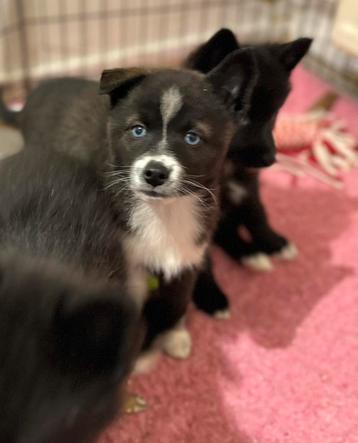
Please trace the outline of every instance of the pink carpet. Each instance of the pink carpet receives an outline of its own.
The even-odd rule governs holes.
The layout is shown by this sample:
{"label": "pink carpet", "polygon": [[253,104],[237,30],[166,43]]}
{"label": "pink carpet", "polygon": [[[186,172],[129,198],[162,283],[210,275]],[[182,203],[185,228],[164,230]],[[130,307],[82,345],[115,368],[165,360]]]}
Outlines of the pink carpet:
{"label": "pink carpet", "polygon": [[[101,443],[313,443],[357,443],[357,412],[357,261],[356,171],[347,175],[345,190],[337,191],[309,179],[301,179],[294,186],[289,176],[284,173],[269,171],[264,174],[264,194],[274,226],[297,244],[300,251],[299,259],[290,263],[278,263],[274,272],[267,274],[254,273],[240,267],[218,250],[214,251],[217,280],[232,301],[232,318],[227,321],[214,321],[191,309],[189,321],[194,343],[193,355],[187,362],[177,362],[163,357],[155,370],[132,381],[132,389],[145,397],[151,405],[146,413],[125,417],[104,434]],[[323,83],[303,70],[294,72],[294,90],[285,108],[286,112],[303,111],[328,88]],[[357,106],[342,98],[334,109],[338,115],[347,119],[352,130],[357,134]]]}

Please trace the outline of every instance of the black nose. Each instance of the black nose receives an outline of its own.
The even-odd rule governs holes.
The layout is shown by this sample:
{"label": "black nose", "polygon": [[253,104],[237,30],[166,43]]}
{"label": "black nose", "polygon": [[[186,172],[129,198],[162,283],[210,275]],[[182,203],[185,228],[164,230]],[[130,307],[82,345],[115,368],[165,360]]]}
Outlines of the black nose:
{"label": "black nose", "polygon": [[146,166],[143,172],[144,178],[146,182],[154,187],[162,185],[169,179],[170,171],[163,163],[155,161],[150,161]]}
{"label": "black nose", "polygon": [[273,153],[267,153],[262,155],[258,162],[260,163],[260,166],[265,167],[271,166],[274,162],[275,164],[275,154]]}

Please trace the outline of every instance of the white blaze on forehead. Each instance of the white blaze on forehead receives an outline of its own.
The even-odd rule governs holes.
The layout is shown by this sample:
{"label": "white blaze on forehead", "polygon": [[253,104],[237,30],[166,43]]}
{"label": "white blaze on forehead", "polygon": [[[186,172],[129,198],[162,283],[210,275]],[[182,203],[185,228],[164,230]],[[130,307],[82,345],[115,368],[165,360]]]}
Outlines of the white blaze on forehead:
{"label": "white blaze on forehead", "polygon": [[164,126],[167,125],[170,120],[174,117],[181,108],[183,103],[182,96],[177,87],[173,86],[166,90],[163,94],[161,98],[160,108]]}
{"label": "white blaze on forehead", "polygon": [[160,108],[163,124],[163,135],[162,140],[160,144],[165,149],[167,146],[167,127],[169,122],[179,111],[183,105],[183,101],[182,96],[178,88],[174,86],[172,86],[164,92],[161,98],[160,104]]}

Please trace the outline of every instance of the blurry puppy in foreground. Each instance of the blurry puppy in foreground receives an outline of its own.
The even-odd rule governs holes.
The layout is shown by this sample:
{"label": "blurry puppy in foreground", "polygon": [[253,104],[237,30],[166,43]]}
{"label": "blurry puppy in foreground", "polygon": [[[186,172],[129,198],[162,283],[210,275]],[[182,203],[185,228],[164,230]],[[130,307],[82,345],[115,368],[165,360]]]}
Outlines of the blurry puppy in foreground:
{"label": "blurry puppy in foreground", "polygon": [[60,151],[96,168],[102,184],[113,203],[113,210],[118,216],[118,223],[124,233],[123,241],[133,268],[156,274],[160,279],[160,289],[148,299],[144,310],[148,328],[144,347],[148,348],[155,340],[164,351],[176,358],[186,358],[190,353],[191,339],[183,321],[196,279],[212,237],[218,217],[218,197],[223,164],[233,132],[233,117],[240,101],[245,105],[250,99],[254,74],[252,51],[244,49],[232,52],[207,74],[181,69],[152,69],[137,68],[105,70],[99,83],[81,79],[55,79],[43,83],[31,94],[23,111],[18,117],[26,141],[35,145],[36,149]]}
{"label": "blurry puppy in foreground", "polygon": [[131,287],[128,281],[128,270],[118,234],[118,226],[112,212],[108,196],[100,191],[95,176],[79,163],[54,152],[26,149],[20,153],[0,162],[0,396],[1,400],[0,423],[0,440],[4,443],[91,443],[117,414],[121,403],[123,386],[139,348],[143,333],[140,323],[139,307],[133,300]]}
{"label": "blurry puppy in foreground", "polygon": [[[221,29],[211,39],[193,52],[184,63],[187,67],[204,73],[211,70],[226,57],[240,47],[250,49],[255,61],[254,78],[250,100],[235,102],[237,116],[235,134],[232,140],[225,163],[225,172],[222,182],[222,213],[214,238],[214,243],[220,246],[233,258],[252,268],[262,270],[271,270],[270,256],[276,256],[283,259],[293,259],[297,252],[295,246],[284,237],[273,230],[269,223],[266,212],[260,197],[258,168],[270,166],[274,163],[276,148],[272,133],[278,111],[285,101],[290,90],[290,73],[310,48],[312,40],[308,38],[301,38],[285,44],[268,44],[249,46],[240,46],[234,34],[229,29]],[[211,265],[208,258],[206,271],[200,275],[195,290],[194,299],[198,307],[208,313],[223,316],[227,315],[228,300],[216,285],[211,272]],[[239,227],[245,228],[250,240],[238,233]]]}

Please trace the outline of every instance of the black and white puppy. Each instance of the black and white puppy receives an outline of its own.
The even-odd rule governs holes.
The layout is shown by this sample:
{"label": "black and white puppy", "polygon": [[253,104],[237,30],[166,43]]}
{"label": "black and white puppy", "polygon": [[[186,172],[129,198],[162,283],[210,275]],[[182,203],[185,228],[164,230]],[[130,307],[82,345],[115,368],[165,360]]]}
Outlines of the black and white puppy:
{"label": "black and white puppy", "polygon": [[232,120],[229,112],[235,99],[250,93],[250,80],[253,67],[250,51],[240,51],[230,56],[206,77],[193,72],[176,70],[146,71],[111,70],[104,72],[100,84],[101,92],[110,94],[111,104],[108,126],[109,168],[106,178],[106,188],[112,193],[128,233],[126,244],[135,266],[140,266],[160,276],[160,290],[147,301],[145,307],[148,329],[145,346],[149,346],[158,335],[167,331],[161,342],[163,349],[173,357],[184,358],[188,356],[191,346],[190,336],[185,328],[183,320],[192,292],[197,272],[201,265],[217,221],[219,181],[229,142],[232,136]]}
{"label": "black and white puppy", "polygon": [[[297,252],[296,247],[284,237],[273,230],[269,223],[265,209],[261,201],[258,172],[254,168],[270,166],[275,160],[276,149],[272,133],[277,114],[284,102],[290,90],[290,75],[292,70],[307,52],[312,42],[310,38],[301,38],[285,44],[270,44],[250,46],[255,62],[255,82],[249,102],[244,107],[241,101],[237,102],[237,116],[236,129],[225,163],[225,173],[222,183],[222,212],[218,228],[213,241],[225,250],[230,256],[255,269],[268,270],[272,267],[269,256],[274,255],[284,259],[293,259]],[[211,70],[228,55],[239,48],[239,44],[234,34],[229,29],[221,29],[211,39],[192,53],[185,62],[185,66],[204,72]],[[215,313],[219,316],[226,315],[227,300],[215,283],[211,271],[210,259],[208,257],[206,272],[200,275],[195,292],[194,299],[198,307],[209,313]],[[246,239],[237,232],[240,226],[245,227],[251,239]]]}
{"label": "black and white puppy", "polygon": [[128,268],[118,234],[118,227],[110,206],[110,200],[99,188],[95,175],[78,163],[57,153],[25,149],[26,150],[0,163],[0,393],[2,407],[0,413],[0,441],[12,443],[86,443],[94,441],[119,411],[124,384],[138,352],[144,335],[139,306],[133,301],[132,290],[128,281]]}
{"label": "black and white puppy", "polygon": [[112,198],[125,238],[126,251],[131,258],[133,268],[156,273],[161,279],[160,289],[146,303],[145,310],[148,326],[148,332],[145,347],[149,346],[159,334],[174,328],[163,340],[163,348],[172,356],[183,358],[190,353],[191,342],[182,320],[191,297],[197,271],[201,265],[217,222],[219,184],[223,164],[233,132],[232,112],[237,102],[249,100],[252,89],[254,63],[250,48],[233,52],[207,75],[187,70],[114,69],[103,73],[100,83],[100,92],[110,97],[97,96],[97,83],[78,79],[51,80],[39,86],[30,97],[20,118],[25,139],[45,149],[65,150],[71,155],[96,167],[106,190]]}

